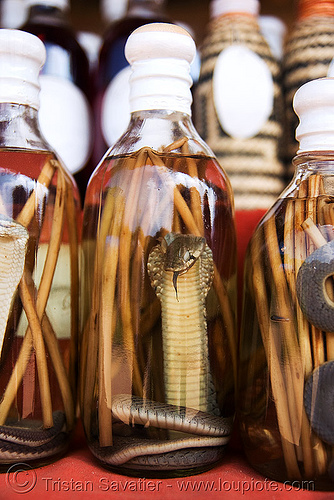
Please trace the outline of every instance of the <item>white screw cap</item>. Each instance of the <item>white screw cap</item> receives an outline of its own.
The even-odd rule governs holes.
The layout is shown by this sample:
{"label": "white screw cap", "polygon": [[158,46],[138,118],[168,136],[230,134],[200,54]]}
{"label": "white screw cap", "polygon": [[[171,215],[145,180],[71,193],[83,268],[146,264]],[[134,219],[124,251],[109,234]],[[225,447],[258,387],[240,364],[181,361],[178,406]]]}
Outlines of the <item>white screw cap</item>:
{"label": "white screw cap", "polygon": [[26,32],[14,29],[0,29],[0,102],[6,102],[29,105],[34,108],[38,109],[39,105],[39,93],[40,89],[39,80],[39,73],[45,61],[46,55],[46,51],[44,45],[38,37]]}
{"label": "white screw cap", "polygon": [[298,152],[315,151],[334,151],[334,78],[320,78],[306,83],[297,90],[294,97],[293,104],[295,111],[299,118],[300,122],[296,130],[296,138],[299,142],[300,146]]}
{"label": "white screw cap", "polygon": [[185,29],[177,25],[165,23],[151,23],[138,28],[129,36],[125,48],[125,55],[132,68],[132,75],[130,79],[130,104],[131,112],[140,110],[165,109],[184,112],[190,115],[192,97],[190,89],[192,82],[190,75],[190,65],[196,54],[195,42]]}

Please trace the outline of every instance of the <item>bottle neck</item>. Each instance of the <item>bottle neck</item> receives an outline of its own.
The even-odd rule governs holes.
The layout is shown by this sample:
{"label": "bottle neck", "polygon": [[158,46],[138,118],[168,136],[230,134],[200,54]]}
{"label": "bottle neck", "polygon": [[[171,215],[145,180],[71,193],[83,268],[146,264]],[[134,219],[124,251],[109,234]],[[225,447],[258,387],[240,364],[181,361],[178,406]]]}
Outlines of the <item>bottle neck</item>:
{"label": "bottle neck", "polygon": [[300,20],[313,17],[334,17],[334,4],[333,0],[299,0],[297,14],[297,18]]}
{"label": "bottle neck", "polygon": [[293,159],[293,163],[296,168],[315,170],[319,169],[321,170],[328,171],[329,167],[333,172],[334,176],[334,151],[329,150],[327,151],[305,151],[297,153]]}
{"label": "bottle neck", "polygon": [[165,151],[170,144],[176,144],[175,148],[171,152],[183,152],[182,146],[186,141],[189,154],[196,155],[204,154],[207,156],[213,156],[212,152],[198,134],[193,124],[189,114],[167,110],[156,110],[143,110],[131,113],[131,117],[129,125],[126,131],[113,148],[111,154],[113,155],[124,154],[137,151],[143,147],[148,147],[160,152]]}
{"label": "bottle neck", "polygon": [[57,7],[49,5],[37,4],[31,6],[28,12],[28,16],[26,24],[34,23],[46,25],[51,24],[68,24],[67,10]]}
{"label": "bottle neck", "polygon": [[38,117],[38,110],[29,106],[25,105],[2,102],[0,104],[0,147],[4,148],[27,149],[32,150],[51,151],[51,147],[47,144],[40,131]]}
{"label": "bottle neck", "polygon": [[164,58],[147,60],[136,61],[132,65],[132,73],[130,79],[130,111],[135,112],[143,110],[170,110],[191,115],[192,94],[190,89],[192,82],[190,74],[190,66],[187,61],[175,58]]}
{"label": "bottle neck", "polygon": [[[309,198],[322,196],[327,197],[334,197],[334,151],[318,151],[314,152],[310,151],[309,152],[297,153],[293,160],[294,169],[294,175],[290,183],[287,187],[282,196],[289,197]],[[315,180],[310,181],[311,177]]]}

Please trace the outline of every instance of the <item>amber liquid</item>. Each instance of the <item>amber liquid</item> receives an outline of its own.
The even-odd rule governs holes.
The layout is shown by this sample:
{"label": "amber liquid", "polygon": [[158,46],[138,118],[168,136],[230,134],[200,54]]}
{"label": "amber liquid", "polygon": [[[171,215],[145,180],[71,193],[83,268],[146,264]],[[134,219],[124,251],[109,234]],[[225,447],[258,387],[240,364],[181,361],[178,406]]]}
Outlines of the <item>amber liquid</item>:
{"label": "amber liquid", "polygon": [[[192,215],[199,209],[203,234],[212,251],[215,269],[228,293],[227,299],[233,319],[235,311],[236,238],[228,185],[224,176],[213,159],[201,156],[159,155],[155,153],[158,166],[162,163],[166,166],[160,168],[149,162],[138,169],[137,154],[107,159],[92,178],[88,188],[84,213],[83,240],[85,266],[82,278],[85,293],[83,299],[83,332],[81,378],[81,405],[86,434],[93,452],[107,467],[111,464],[100,458],[100,452],[107,449],[103,434],[110,416],[104,406],[104,400],[101,377],[103,372],[111,374],[111,399],[118,394],[127,394],[163,403],[168,402],[164,383],[164,353],[160,302],[150,282],[147,269],[148,255],[168,232],[191,234],[190,223],[185,214],[189,209]],[[234,389],[232,359],[230,340],[234,337],[234,319],[228,330],[215,284],[209,290],[205,303],[207,326],[206,338],[210,376],[215,400],[210,412],[226,417],[234,414]],[[120,436],[126,439],[141,438],[149,442],[153,440],[170,441],[182,434],[161,429],[154,425],[137,425],[113,421],[112,432],[115,441]],[[179,466],[173,470],[156,469],[152,464],[141,465],[126,463],[114,469],[133,475],[185,475],[199,472],[210,467],[218,460],[217,456],[205,464],[197,464],[195,457],[191,465]],[[174,201],[174,190],[176,186],[187,208],[176,208]],[[107,262],[118,259],[116,274],[107,278]],[[112,362],[107,354],[101,367],[102,337],[109,346]],[[112,241],[115,245],[112,260],[104,251]],[[198,178],[191,177],[188,171],[190,161],[198,173]],[[114,308],[110,316],[110,297],[113,297]],[[107,295],[109,299],[109,307],[103,298]],[[121,226],[113,223],[122,219]],[[192,198],[195,189],[197,202]],[[103,189],[102,199],[97,193]],[[111,454],[114,447],[110,444]],[[191,390],[185,386],[184,391]]]}
{"label": "amber liquid", "polygon": [[[328,468],[332,460],[332,448],[314,432],[304,409],[305,383],[316,368],[333,359],[332,334],[320,330],[307,321],[301,310],[296,293],[296,280],[301,263],[317,248],[312,238],[302,229],[302,224],[309,216],[328,242],[332,238],[333,226],[328,214],[334,202],[333,196],[324,195],[313,198],[291,198],[280,200],[264,218],[255,233],[249,246],[245,264],[245,289],[240,347],[239,402],[239,418],[241,426],[241,434],[248,459],[254,467],[267,477],[280,481],[303,480],[313,481],[316,489],[333,489],[333,483],[328,474]],[[319,389],[315,377],[312,390],[314,398]]]}
{"label": "amber liquid", "polygon": [[[0,464],[15,463],[19,461],[29,462],[34,465],[40,465],[54,460],[67,449],[69,432],[74,418],[69,406],[74,410],[76,351],[76,334],[73,320],[77,307],[73,298],[70,269],[75,277],[76,266],[69,254],[77,252],[73,243],[76,230],[72,223],[72,216],[79,218],[79,200],[77,191],[69,177],[65,175],[64,180],[68,195],[63,214],[56,224],[61,224],[59,244],[55,245],[50,243],[52,231],[55,231],[55,220],[59,215],[59,210],[55,209],[59,186],[59,171],[50,169],[49,161],[55,159],[52,153],[11,150],[1,150],[0,155],[0,185],[1,215],[7,218],[20,221],[27,229],[29,236],[26,250],[24,275],[33,299],[32,306],[39,318],[40,333],[30,333],[32,328],[23,297],[28,295],[19,284],[12,301],[5,330],[0,360],[0,391],[2,398],[0,405],[0,416],[1,424],[9,427],[20,427],[27,432],[31,429],[42,429],[46,424],[46,414],[60,412],[66,415],[64,426],[57,438],[57,445],[50,454],[41,454],[37,443],[29,456],[21,455],[20,448],[9,457],[2,457],[0,452]],[[42,272],[48,268],[53,274],[48,293],[40,289],[47,285]],[[49,267],[46,263],[47,253],[58,252],[53,266]],[[41,390],[41,378],[48,387],[45,391]],[[45,402],[50,395],[52,408]],[[65,384],[67,388],[64,393],[59,384]],[[35,197],[34,205],[28,202]],[[64,373],[59,377],[59,369]],[[40,363],[41,358],[43,366],[42,370]],[[75,212],[69,212],[73,207]]]}

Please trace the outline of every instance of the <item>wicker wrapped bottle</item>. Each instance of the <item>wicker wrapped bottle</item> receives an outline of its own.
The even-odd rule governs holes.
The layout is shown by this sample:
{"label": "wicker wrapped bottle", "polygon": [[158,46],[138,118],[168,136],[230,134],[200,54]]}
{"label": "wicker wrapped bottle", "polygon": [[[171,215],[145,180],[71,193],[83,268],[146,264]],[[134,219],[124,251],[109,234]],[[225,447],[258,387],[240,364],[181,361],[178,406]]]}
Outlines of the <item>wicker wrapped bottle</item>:
{"label": "wicker wrapped bottle", "polygon": [[278,480],[312,480],[314,488],[334,488],[334,463],[333,456],[334,434],[333,408],[334,330],[333,284],[329,278],[334,272],[334,249],[333,245],[334,211],[334,79],[324,78],[305,83],[297,92],[294,99],[294,107],[300,119],[296,134],[301,146],[294,160],[295,172],[293,180],[259,224],[249,245],[245,273],[245,293],[240,348],[239,416],[244,447],[251,464],[268,477]]}
{"label": "wicker wrapped bottle", "polygon": [[[305,83],[311,80],[327,76],[328,70],[334,55],[334,0],[299,0],[297,4],[296,22],[290,31],[285,45],[283,61],[283,81],[286,115],[285,160],[287,164],[291,166],[291,161],[299,147],[295,137],[295,130],[299,121],[293,109],[293,97],[298,88]],[[293,176],[293,167],[290,167],[290,176]]]}
{"label": "wicker wrapped bottle", "polygon": [[171,476],[198,473],[213,466],[222,457],[231,432],[231,420],[234,414],[234,380],[236,365],[235,313],[236,287],[236,242],[233,212],[233,200],[229,182],[210,150],[198,135],[191,122],[190,63],[195,54],[195,43],[183,28],[163,23],[151,23],[135,30],[128,39],[125,51],[133,70],[130,82],[131,121],[126,132],[107,154],[90,179],[85,200],[83,230],[84,259],[82,280],[83,292],[83,335],[81,347],[80,390],[81,408],[85,431],[91,451],[104,465],[125,474],[151,476]]}
{"label": "wicker wrapped bottle", "polygon": [[195,126],[203,138],[211,148],[230,179],[234,194],[239,262],[238,267],[239,291],[242,287],[243,265],[244,255],[249,239],[258,222],[286,185],[284,167],[280,157],[281,142],[283,135],[283,103],[280,66],[277,58],[273,56],[268,44],[261,31],[259,24],[259,0],[211,0],[211,18],[201,51],[202,60],[201,71],[195,94]]}
{"label": "wicker wrapped bottle", "polygon": [[37,37],[23,31],[2,29],[0,33],[0,261],[1,268],[0,277],[0,394],[0,465],[8,470],[8,464],[21,462],[38,465],[54,460],[67,449],[70,432],[74,423],[75,367],[78,314],[78,249],[77,226],[79,218],[79,194],[74,182],[43,138],[38,127],[39,86],[38,79],[40,69],[45,59],[45,47]]}

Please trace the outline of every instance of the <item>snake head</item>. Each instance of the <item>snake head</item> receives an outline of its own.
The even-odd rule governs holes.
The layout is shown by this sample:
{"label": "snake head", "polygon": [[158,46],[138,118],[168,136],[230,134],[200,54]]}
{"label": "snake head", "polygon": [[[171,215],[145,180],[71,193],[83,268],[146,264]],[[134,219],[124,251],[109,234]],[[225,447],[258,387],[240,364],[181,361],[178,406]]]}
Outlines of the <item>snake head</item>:
{"label": "snake head", "polygon": [[192,235],[188,235],[172,233],[168,233],[162,241],[161,244],[161,249],[165,256],[164,263],[164,271],[173,271],[173,283],[177,296],[177,282],[178,276],[187,272],[201,256],[205,248],[206,242],[205,238]]}

